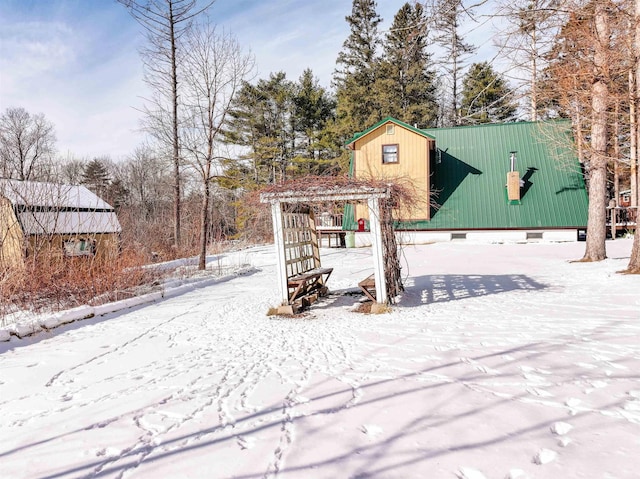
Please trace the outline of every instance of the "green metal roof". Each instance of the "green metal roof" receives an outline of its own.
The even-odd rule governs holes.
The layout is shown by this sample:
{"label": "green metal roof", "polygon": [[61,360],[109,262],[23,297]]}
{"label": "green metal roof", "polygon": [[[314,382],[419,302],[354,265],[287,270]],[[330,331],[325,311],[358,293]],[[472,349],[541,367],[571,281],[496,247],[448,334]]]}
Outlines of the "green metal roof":
{"label": "green metal roof", "polygon": [[427,138],[434,139],[432,135],[425,130],[419,129],[406,123],[391,117],[387,117],[372,126],[361,132],[355,133],[353,137],[346,142],[346,146],[350,145],[358,139],[383,125],[388,122],[390,122],[414,132],[422,136]]}
{"label": "green metal roof", "polygon": [[[524,122],[423,130],[436,139],[437,156],[432,165],[431,185],[437,193],[435,200],[441,207],[432,210],[432,220],[400,224],[401,229],[441,230],[462,229],[574,228],[587,226],[588,199],[580,164],[572,150],[571,127],[568,121],[541,123]],[[510,168],[510,151],[517,151],[516,169],[524,183],[519,204],[509,204],[506,192],[506,175]],[[345,229],[352,229],[351,218],[345,218]]]}

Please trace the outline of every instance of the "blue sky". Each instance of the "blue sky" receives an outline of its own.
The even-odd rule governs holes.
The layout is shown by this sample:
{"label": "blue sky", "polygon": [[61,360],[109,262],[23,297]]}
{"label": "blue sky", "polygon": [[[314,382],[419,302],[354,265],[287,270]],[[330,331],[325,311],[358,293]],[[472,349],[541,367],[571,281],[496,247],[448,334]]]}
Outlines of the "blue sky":
{"label": "blue sky", "polygon": [[[142,80],[142,67],[138,49],[144,42],[142,29],[116,0],[0,0],[0,112],[9,107],[23,107],[32,113],[42,113],[55,124],[59,155],[91,158],[106,155],[117,160],[131,153],[145,139],[139,128],[141,107],[146,90]],[[270,72],[285,71],[289,79],[296,80],[305,68],[311,68],[323,86],[329,87],[336,57],[349,33],[345,17],[351,10],[351,0],[217,0],[209,11],[213,21],[236,35],[243,47],[255,54],[258,78],[266,78]],[[378,13],[384,18],[383,29],[389,26],[395,14],[406,0],[378,0]]]}

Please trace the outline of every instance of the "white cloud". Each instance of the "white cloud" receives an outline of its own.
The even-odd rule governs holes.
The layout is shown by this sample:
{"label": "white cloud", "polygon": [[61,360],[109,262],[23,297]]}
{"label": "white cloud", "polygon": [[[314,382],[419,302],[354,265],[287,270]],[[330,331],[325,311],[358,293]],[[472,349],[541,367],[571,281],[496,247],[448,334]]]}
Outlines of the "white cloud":
{"label": "white cloud", "polygon": [[[25,0],[1,0],[0,5],[0,112],[10,106],[21,106],[33,113],[43,113],[56,127],[59,151],[63,157],[69,152],[80,157],[109,155],[116,159],[133,151],[144,139],[139,131],[140,109],[147,91],[142,79],[142,67],[137,48],[145,42],[142,28],[132,19],[124,7],[113,1],[51,0],[46,2]],[[259,78],[265,78],[272,72],[285,71],[289,80],[297,80],[306,68],[311,68],[323,86],[330,87],[336,57],[349,33],[349,28],[345,18],[351,11],[351,0],[217,0],[209,12],[212,21],[233,33],[245,48],[252,51],[256,58]],[[389,28],[394,15],[406,0],[378,0],[378,11],[384,20],[381,29]]]}

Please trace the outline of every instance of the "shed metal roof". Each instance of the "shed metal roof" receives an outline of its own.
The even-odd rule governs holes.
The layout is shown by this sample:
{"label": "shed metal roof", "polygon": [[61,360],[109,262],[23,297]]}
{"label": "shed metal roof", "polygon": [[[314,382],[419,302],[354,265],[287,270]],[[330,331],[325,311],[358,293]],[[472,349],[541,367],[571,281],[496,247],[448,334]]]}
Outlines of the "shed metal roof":
{"label": "shed metal roof", "polygon": [[25,211],[19,213],[18,217],[25,234],[29,235],[50,234],[77,234],[116,233],[121,232],[121,228],[115,212],[103,212],[71,211],[55,212],[51,211],[43,212]]}
{"label": "shed metal roof", "polygon": [[66,185],[42,182],[0,179],[0,196],[5,196],[13,205],[20,206],[55,208],[71,208],[83,210],[114,210],[111,206],[85,187],[80,185]]}
{"label": "shed metal roof", "polygon": [[[553,122],[524,122],[423,130],[436,139],[436,161],[432,162],[433,169],[431,179],[432,189],[438,193],[434,201],[441,206],[432,212],[432,220],[401,224],[400,228],[433,230],[464,229],[571,228],[587,226],[588,198],[580,165],[572,149],[571,129],[569,121]],[[510,168],[510,154],[516,152],[516,169],[524,183],[521,189],[521,200],[519,204],[509,204],[506,193],[506,175]]]}
{"label": "shed metal roof", "polygon": [[6,197],[15,207],[19,221],[25,234],[62,234],[117,233],[121,231],[121,227],[117,218],[114,208],[85,187],[80,185],[65,185],[41,182],[0,179],[0,196]]}

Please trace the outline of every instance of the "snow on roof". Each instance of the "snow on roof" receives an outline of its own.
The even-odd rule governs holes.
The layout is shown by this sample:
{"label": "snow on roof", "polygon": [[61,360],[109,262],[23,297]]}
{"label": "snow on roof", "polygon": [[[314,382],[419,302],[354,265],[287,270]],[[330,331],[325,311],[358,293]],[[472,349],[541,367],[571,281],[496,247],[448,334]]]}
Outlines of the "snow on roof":
{"label": "snow on roof", "polygon": [[40,212],[26,211],[18,214],[19,220],[25,234],[29,235],[34,234],[75,234],[98,233],[116,233],[121,231],[121,227],[117,218],[115,212],[60,211],[52,211]]}
{"label": "snow on roof", "polygon": [[0,195],[5,197],[15,205],[36,207],[75,208],[82,210],[114,210],[111,206],[85,187],[80,185],[66,185],[40,182],[0,179]]}

